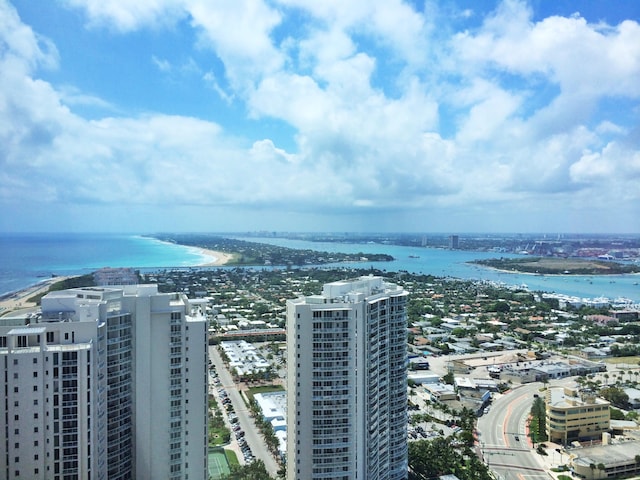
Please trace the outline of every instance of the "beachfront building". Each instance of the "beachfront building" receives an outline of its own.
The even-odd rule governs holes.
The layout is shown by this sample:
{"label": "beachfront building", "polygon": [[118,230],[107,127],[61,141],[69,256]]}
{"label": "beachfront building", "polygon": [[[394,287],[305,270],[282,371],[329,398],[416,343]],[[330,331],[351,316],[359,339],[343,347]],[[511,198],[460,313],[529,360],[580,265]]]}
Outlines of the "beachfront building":
{"label": "beachfront building", "polygon": [[289,480],[317,479],[350,480],[356,479],[381,480],[405,479],[407,475],[407,330],[406,310],[408,294],[399,286],[386,282],[380,277],[361,277],[354,280],[324,284],[322,294],[287,301],[287,334],[288,356],[287,399],[287,475]]}
{"label": "beachfront building", "polygon": [[133,478],[206,479],[206,457],[207,435],[206,322],[203,316],[193,310],[184,294],[159,294],[155,285],[133,285],[119,287],[74,289],[50,293],[43,298],[41,315],[32,316],[26,325],[0,327],[0,356],[6,400],[0,407],[0,427],[5,434],[0,444],[0,477],[8,479],[128,479]]}
{"label": "beachfront building", "polygon": [[610,425],[610,403],[602,398],[597,397],[593,391],[576,387],[552,387],[547,390],[546,397],[546,421],[549,441],[566,445],[574,441],[592,440],[601,438],[603,432],[609,431]]}

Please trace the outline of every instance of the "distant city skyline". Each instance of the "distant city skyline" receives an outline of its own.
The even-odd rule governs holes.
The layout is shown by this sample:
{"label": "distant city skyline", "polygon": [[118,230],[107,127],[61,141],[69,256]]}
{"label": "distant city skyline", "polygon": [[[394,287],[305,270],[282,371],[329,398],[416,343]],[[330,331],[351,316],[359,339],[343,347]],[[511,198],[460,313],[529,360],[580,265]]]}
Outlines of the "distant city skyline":
{"label": "distant city skyline", "polygon": [[640,4],[635,0],[575,2],[530,0],[375,1],[251,0],[212,2],[201,0],[72,0],[45,2],[0,0],[0,210],[0,232],[230,232],[234,231],[477,232],[640,233]]}

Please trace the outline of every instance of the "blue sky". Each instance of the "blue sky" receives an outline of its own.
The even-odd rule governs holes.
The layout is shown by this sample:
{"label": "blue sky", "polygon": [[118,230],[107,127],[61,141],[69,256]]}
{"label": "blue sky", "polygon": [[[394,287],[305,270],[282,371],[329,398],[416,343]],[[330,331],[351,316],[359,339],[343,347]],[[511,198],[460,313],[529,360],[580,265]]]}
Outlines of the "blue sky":
{"label": "blue sky", "polygon": [[532,1],[268,0],[65,0],[46,2],[0,0],[0,209],[0,231],[343,231],[640,233],[640,1]]}

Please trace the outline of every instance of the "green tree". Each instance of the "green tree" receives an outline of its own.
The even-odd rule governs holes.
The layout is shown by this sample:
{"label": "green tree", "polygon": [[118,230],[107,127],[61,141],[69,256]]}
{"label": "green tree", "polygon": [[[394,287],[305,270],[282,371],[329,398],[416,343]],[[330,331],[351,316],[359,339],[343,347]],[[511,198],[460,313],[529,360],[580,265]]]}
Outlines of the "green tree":
{"label": "green tree", "polygon": [[440,475],[452,473],[462,480],[491,480],[492,478],[488,469],[471,448],[465,446],[461,448],[453,444],[455,437],[439,437],[433,440],[422,440],[409,443],[409,480],[421,480],[436,477]]}
{"label": "green tree", "polygon": [[492,306],[488,307],[488,311],[500,313],[506,313],[510,312],[511,308],[509,304],[507,302],[501,301],[496,301]]}
{"label": "green tree", "polygon": [[257,460],[252,463],[240,466],[241,465],[232,465],[230,474],[222,475],[221,480],[275,480],[267,473],[263,460]]}
{"label": "green tree", "polygon": [[629,396],[619,387],[612,386],[610,387],[602,388],[599,393],[601,396],[616,406],[623,409],[627,409],[629,404]]}
{"label": "green tree", "polygon": [[624,420],[625,418],[625,414],[621,411],[615,408],[611,407],[610,408],[610,416],[611,420]]}
{"label": "green tree", "polygon": [[447,384],[453,385],[454,383],[454,376],[453,372],[449,372],[442,377],[444,383]]}

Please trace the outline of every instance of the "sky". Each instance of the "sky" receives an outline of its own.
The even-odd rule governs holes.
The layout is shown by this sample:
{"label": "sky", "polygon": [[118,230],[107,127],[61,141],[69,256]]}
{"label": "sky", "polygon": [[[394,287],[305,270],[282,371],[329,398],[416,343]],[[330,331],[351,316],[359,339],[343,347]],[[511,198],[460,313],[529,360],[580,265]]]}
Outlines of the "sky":
{"label": "sky", "polygon": [[0,232],[215,232],[252,231],[640,233],[640,2],[633,0],[503,0],[321,0],[17,0],[0,2]]}

